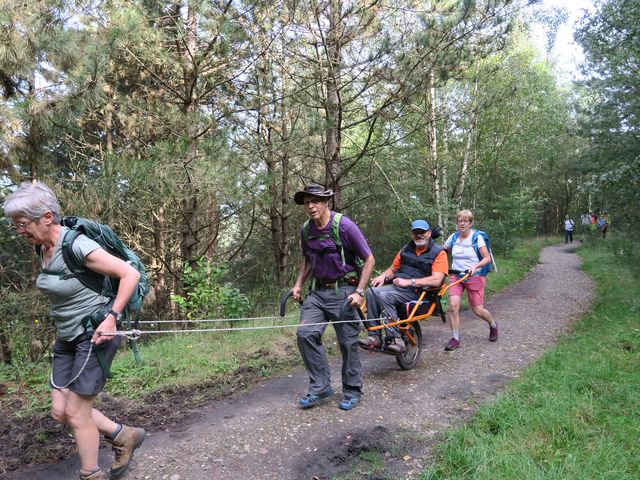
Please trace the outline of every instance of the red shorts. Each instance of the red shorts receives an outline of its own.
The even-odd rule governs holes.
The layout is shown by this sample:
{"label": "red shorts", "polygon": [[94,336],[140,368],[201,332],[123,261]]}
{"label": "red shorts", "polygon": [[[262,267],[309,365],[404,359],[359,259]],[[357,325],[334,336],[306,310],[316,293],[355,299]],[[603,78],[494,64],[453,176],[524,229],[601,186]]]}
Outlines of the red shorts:
{"label": "red shorts", "polygon": [[[473,307],[483,305],[484,301],[484,292],[486,276],[476,275],[469,278],[465,281],[451,287],[448,291],[450,296],[462,296],[464,290],[466,290],[468,295],[468,304]],[[458,276],[452,275],[450,278],[450,283],[454,283],[458,280]]]}

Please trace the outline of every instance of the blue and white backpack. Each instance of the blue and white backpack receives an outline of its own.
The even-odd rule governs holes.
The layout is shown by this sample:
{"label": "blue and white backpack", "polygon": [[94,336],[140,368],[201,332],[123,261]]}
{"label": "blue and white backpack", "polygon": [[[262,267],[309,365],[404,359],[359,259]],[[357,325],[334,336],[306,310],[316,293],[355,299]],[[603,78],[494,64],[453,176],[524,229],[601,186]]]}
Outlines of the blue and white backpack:
{"label": "blue and white backpack", "polygon": [[[488,235],[486,232],[479,230],[473,230],[472,239],[472,245],[477,256],[480,261],[483,258],[479,250],[478,243],[478,236],[482,236],[491,258],[491,262],[481,268],[478,272],[479,275],[486,276],[493,270],[498,271],[491,248],[490,240]],[[452,237],[452,244],[455,244],[459,236],[459,232],[457,230]]]}

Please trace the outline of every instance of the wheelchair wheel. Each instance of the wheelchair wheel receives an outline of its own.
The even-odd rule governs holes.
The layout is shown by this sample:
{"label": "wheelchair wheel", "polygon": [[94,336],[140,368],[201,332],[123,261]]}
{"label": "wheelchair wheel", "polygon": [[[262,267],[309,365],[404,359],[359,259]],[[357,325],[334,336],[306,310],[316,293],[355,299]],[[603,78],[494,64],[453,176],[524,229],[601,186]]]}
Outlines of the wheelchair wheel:
{"label": "wheelchair wheel", "polygon": [[421,354],[422,342],[422,335],[420,325],[418,321],[411,323],[411,326],[407,332],[417,341],[415,347],[402,331],[402,338],[405,343],[405,349],[402,355],[397,355],[396,360],[401,369],[406,370],[413,369],[418,363]]}

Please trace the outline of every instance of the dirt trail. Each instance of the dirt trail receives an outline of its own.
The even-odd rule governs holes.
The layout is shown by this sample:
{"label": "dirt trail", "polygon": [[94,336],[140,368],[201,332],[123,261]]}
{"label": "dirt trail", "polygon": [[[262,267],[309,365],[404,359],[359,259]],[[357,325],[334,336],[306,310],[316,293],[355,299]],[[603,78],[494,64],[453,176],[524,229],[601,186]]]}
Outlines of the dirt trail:
{"label": "dirt trail", "polygon": [[[138,453],[127,479],[201,480],[206,479],[328,479],[341,474],[345,478],[417,478],[431,454],[431,446],[445,429],[459,424],[471,415],[480,404],[492,400],[499,389],[545,351],[588,307],[593,297],[594,288],[590,278],[579,270],[580,262],[570,247],[559,245],[544,249],[539,263],[525,280],[490,299],[486,305],[500,324],[500,337],[498,343],[488,343],[488,326],[467,312],[462,315],[462,348],[452,352],[442,351],[450,332],[438,319],[423,323],[423,356],[417,369],[401,372],[391,356],[362,352],[365,368],[365,393],[361,405],[348,413],[338,409],[339,393],[319,407],[304,411],[296,408],[298,396],[306,391],[307,377],[303,370],[260,383],[243,394],[208,405],[202,417],[180,430],[152,433]],[[36,467],[14,478],[56,480],[77,478],[78,459],[74,458],[57,464]],[[361,454],[371,450],[383,452],[385,468],[371,475],[371,465],[362,464]],[[340,361],[332,361],[333,389],[340,392]],[[105,447],[101,452],[101,463],[106,469],[110,461],[110,454]]]}

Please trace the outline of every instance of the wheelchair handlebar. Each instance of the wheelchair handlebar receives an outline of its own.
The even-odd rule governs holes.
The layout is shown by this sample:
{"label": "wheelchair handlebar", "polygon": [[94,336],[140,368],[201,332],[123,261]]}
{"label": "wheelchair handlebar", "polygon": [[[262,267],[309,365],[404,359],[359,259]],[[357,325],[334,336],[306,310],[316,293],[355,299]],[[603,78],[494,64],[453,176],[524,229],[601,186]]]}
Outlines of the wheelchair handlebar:
{"label": "wheelchair handlebar", "polygon": [[449,274],[452,275],[458,275],[462,274],[462,276],[469,274],[469,270],[459,270],[449,269]]}
{"label": "wheelchair handlebar", "polygon": [[[347,298],[344,303],[340,311],[340,314],[338,319],[339,321],[343,321],[346,317],[347,310],[350,308],[351,303],[349,299],[350,298]],[[362,311],[358,306],[356,310],[361,321],[365,319],[364,315]]]}
{"label": "wheelchair handlebar", "polygon": [[[283,294],[280,301],[280,317],[284,317],[286,313],[286,304],[289,298],[293,296],[293,290],[289,290]],[[297,301],[301,304],[302,304],[302,300]]]}

